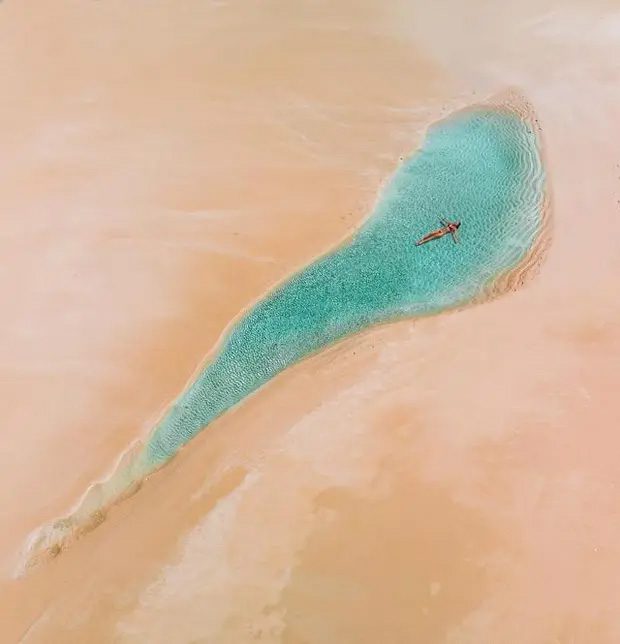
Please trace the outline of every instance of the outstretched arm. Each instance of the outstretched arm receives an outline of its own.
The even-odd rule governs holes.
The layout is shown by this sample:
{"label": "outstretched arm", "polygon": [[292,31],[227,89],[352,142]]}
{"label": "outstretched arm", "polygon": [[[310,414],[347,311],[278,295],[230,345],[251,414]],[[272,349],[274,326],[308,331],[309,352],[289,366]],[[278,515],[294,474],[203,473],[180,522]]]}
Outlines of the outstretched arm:
{"label": "outstretched arm", "polygon": [[452,231],[451,233],[454,243],[459,243],[459,240],[458,231],[454,230],[456,231]]}

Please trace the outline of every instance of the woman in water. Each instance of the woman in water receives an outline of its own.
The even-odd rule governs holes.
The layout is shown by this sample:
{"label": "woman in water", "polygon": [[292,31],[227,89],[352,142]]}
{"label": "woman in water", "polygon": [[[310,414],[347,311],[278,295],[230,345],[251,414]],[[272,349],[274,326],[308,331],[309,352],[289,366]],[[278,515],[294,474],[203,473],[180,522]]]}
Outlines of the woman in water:
{"label": "woman in water", "polygon": [[461,224],[461,221],[451,222],[447,222],[444,220],[440,220],[442,227],[429,233],[416,242],[416,246],[419,246],[433,240],[438,239],[450,233],[455,243],[458,243],[458,239],[457,232]]}

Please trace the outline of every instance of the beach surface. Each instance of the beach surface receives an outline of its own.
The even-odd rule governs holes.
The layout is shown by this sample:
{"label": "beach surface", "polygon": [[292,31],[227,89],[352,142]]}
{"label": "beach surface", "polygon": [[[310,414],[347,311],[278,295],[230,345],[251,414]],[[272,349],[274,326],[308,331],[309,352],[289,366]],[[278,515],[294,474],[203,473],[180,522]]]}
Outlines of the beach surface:
{"label": "beach surface", "polygon": [[[620,155],[618,151],[620,14],[611,3],[527,3],[501,12],[488,3],[393,4],[266,3],[127,4],[26,2],[0,4],[0,57],[8,100],[0,106],[5,153],[0,165],[4,270],[0,385],[5,435],[1,459],[0,605],[2,640],[32,642],[507,642],[611,643],[620,640],[620,541],[617,395],[620,246],[612,233],[620,215]],[[535,107],[542,128],[553,218],[553,243],[538,277],[517,293],[464,311],[377,328],[349,339],[290,369],[198,436],[133,496],[110,510],[102,524],[55,558],[16,580],[13,576],[29,532],[72,509],[89,485],[106,476],[133,441],[143,438],[202,362],[232,317],[276,283],[349,235],[370,211],[382,183],[419,143],[426,126],[452,111],[509,87],[517,86]]]}

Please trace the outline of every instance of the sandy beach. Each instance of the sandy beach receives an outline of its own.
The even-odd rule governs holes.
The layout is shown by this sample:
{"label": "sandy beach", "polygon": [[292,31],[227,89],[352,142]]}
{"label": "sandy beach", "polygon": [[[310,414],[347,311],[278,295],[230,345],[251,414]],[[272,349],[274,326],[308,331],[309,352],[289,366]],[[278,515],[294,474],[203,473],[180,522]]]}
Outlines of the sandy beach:
{"label": "sandy beach", "polygon": [[[325,33],[326,44],[347,41],[340,66],[331,77],[323,73],[326,60],[316,59],[315,81],[298,86],[295,60],[282,61],[266,36],[247,34],[248,53],[235,60],[217,58],[232,36],[219,35],[222,21],[232,29],[253,18],[251,10],[223,13],[214,4],[199,27],[202,2],[180,20],[178,35],[168,31],[175,8],[164,4],[149,11],[127,12],[123,5],[85,8],[80,3],[37,5],[38,22],[26,4],[3,6],[5,68],[15,86],[3,108],[3,126],[14,145],[6,156],[2,195],[5,217],[3,255],[12,268],[3,278],[3,296],[10,305],[3,323],[3,397],[5,425],[20,428],[19,439],[8,443],[2,462],[2,500],[11,530],[2,534],[3,552],[23,538],[23,531],[67,510],[90,482],[103,476],[132,441],[148,432],[158,415],[183,387],[233,316],[270,286],[350,232],[374,201],[378,187],[426,122],[427,107],[419,99],[438,83],[432,67],[397,43],[385,52],[419,80],[405,92],[394,91],[386,60],[373,63],[377,54],[366,55],[377,100],[365,100],[363,77],[342,89],[336,80],[358,61],[366,33],[337,34],[338,14],[332,17],[335,34]],[[273,16],[265,23],[286,35],[295,17]],[[29,30],[41,48],[19,49]],[[59,44],[53,60],[47,60],[47,39]],[[173,61],[161,42],[178,48]],[[204,50],[202,39],[220,38]],[[25,75],[41,86],[23,85]],[[279,75],[271,77],[271,66],[278,65]],[[145,37],[135,39],[140,24]]]}
{"label": "sandy beach", "polygon": [[[620,247],[611,232],[620,212],[620,157],[618,153],[620,14],[612,5],[552,2],[495,12],[483,1],[463,9],[452,2],[427,7],[366,1],[353,5],[209,3],[134,5],[120,3],[5,3],[0,6],[0,62],[8,98],[0,108],[5,153],[0,164],[3,257],[0,385],[5,434],[1,456],[0,633],[6,642],[401,642],[610,643],[619,641],[620,491],[616,462],[620,408],[617,396]],[[58,557],[19,579],[12,578],[20,550],[32,529],[70,510],[90,484],[104,477],[132,442],[142,437],[203,361],[229,320],[278,281],[351,233],[372,207],[377,191],[405,154],[412,153],[427,125],[454,109],[511,87],[517,86],[533,104],[542,126],[553,216],[553,241],[538,277],[517,293],[456,313],[381,327],[353,337],[290,369],[206,430],[95,529]]]}

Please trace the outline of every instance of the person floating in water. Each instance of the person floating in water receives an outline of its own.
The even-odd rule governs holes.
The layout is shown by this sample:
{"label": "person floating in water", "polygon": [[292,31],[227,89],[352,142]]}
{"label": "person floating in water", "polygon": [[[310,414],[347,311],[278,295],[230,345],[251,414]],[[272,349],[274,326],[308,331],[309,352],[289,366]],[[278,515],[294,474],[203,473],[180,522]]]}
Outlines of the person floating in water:
{"label": "person floating in water", "polygon": [[451,221],[440,220],[442,227],[429,233],[416,242],[415,246],[419,246],[433,240],[438,239],[448,234],[451,234],[454,242],[458,244],[458,230],[461,225],[461,221],[449,222]]}

